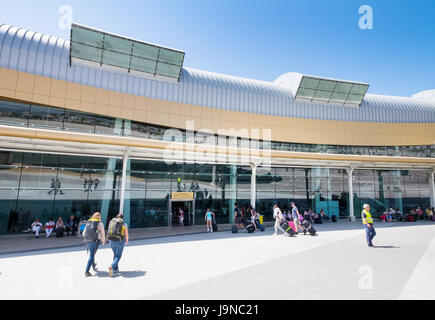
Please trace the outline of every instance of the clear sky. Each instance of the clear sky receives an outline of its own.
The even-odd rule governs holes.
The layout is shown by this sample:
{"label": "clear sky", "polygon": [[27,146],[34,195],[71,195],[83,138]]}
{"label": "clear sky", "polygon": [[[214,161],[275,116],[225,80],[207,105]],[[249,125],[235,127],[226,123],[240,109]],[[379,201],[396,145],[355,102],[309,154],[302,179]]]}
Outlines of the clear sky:
{"label": "clear sky", "polygon": [[[435,1],[431,0],[358,0],[263,0],[171,0],[126,0],[122,1],[100,0],[45,0],[41,1],[27,0],[5,0],[1,3],[0,22],[69,39],[69,31],[59,28],[59,8],[64,4],[72,7],[73,21],[110,32],[183,50],[187,53],[184,66],[210,71],[268,81],[272,81],[283,73],[291,71],[326,77],[370,83],[369,93],[409,96],[421,90],[435,89]],[[373,30],[360,30],[358,23],[360,16],[358,10],[361,5],[370,5],[373,9]]]}

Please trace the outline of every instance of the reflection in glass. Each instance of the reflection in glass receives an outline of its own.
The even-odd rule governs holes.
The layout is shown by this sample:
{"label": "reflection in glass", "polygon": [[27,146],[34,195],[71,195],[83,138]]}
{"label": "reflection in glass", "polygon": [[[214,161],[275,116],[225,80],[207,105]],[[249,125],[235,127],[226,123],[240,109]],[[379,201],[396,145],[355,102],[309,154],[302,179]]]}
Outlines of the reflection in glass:
{"label": "reflection in glass", "polygon": [[30,105],[28,104],[18,103],[2,100],[0,100],[0,124],[19,126],[27,126],[28,124],[29,111]]}
{"label": "reflection in glass", "polygon": [[90,114],[80,112],[65,110],[65,118],[64,127],[66,131],[74,131],[92,133],[95,131],[95,116]]}

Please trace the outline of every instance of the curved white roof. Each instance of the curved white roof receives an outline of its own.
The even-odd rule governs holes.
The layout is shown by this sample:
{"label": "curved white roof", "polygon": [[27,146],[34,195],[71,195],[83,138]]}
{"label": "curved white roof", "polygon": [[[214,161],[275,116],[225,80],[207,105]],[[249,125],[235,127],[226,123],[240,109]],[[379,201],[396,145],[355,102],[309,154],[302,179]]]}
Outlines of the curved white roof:
{"label": "curved white roof", "polygon": [[296,101],[290,84],[282,80],[289,76],[284,74],[274,82],[268,82],[231,76],[184,67],[180,79],[179,83],[164,82],[101,67],[75,64],[69,67],[69,57],[70,43],[66,40],[8,25],[0,24],[0,67],[8,68],[29,73],[125,93],[176,102],[246,112],[289,117],[330,120],[380,122],[435,123],[435,101],[420,99],[416,97],[400,97],[366,94],[360,107],[353,107],[300,101]]}

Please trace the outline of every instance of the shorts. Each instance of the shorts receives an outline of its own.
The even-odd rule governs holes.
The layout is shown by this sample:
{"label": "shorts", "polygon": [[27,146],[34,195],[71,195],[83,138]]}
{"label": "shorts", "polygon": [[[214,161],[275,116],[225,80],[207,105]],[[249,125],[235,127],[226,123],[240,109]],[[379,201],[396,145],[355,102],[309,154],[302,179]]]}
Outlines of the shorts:
{"label": "shorts", "polygon": [[301,225],[301,223],[299,219],[297,218],[293,218],[293,220],[296,226],[299,225]]}
{"label": "shorts", "polygon": [[238,224],[242,224],[242,218],[241,217],[237,217],[236,219],[236,223]]}

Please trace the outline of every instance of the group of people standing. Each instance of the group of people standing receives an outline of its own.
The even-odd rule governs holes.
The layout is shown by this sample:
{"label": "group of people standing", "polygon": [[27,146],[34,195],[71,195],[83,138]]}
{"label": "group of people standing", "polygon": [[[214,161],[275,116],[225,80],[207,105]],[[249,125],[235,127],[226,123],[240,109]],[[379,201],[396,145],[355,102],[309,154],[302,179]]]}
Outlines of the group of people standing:
{"label": "group of people standing", "polygon": [[98,271],[96,262],[95,261],[95,256],[100,245],[105,245],[107,241],[110,241],[110,245],[113,252],[113,262],[108,268],[109,276],[112,277],[116,274],[120,275],[119,268],[119,262],[122,256],[125,245],[127,245],[129,240],[129,236],[127,224],[124,222],[122,213],[120,213],[110,221],[107,232],[107,237],[104,226],[101,220],[101,214],[97,212],[88,220],[83,232],[84,242],[89,254],[89,258],[86,266],[85,275],[87,277],[91,276],[90,270],[92,266],[94,271]]}
{"label": "group of people standing", "polygon": [[253,224],[254,228],[255,226],[255,232],[257,229],[257,224],[256,222],[258,218],[259,220],[259,214],[252,205],[248,206],[249,207],[245,210],[239,207],[238,203],[235,203],[234,220],[235,224],[238,229],[243,229],[246,227],[243,223],[244,220],[249,220],[249,223]]}

